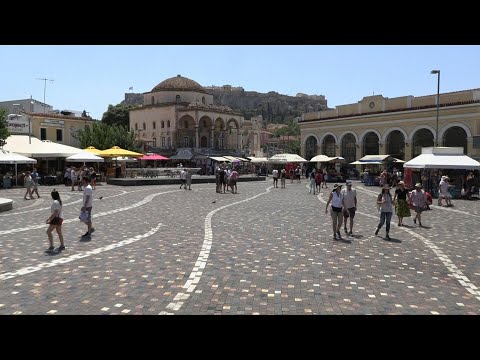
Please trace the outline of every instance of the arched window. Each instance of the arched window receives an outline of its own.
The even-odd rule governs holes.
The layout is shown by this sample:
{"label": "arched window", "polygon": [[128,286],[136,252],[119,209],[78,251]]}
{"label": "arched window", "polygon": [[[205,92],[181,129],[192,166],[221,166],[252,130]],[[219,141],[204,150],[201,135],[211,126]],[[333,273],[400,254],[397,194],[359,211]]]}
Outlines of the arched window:
{"label": "arched window", "polygon": [[447,130],[444,134],[443,139],[443,146],[448,147],[464,147],[464,154],[467,154],[467,135],[466,131],[462,128],[458,126],[453,126]]}
{"label": "arched window", "polygon": [[328,135],[324,138],[322,146],[322,154],[331,157],[335,157],[335,139],[332,135]]}
{"label": "arched window", "polygon": [[181,100],[181,99],[180,95],[176,95],[176,101],[178,104]]}
{"label": "arched window", "polygon": [[170,120],[168,120],[167,123],[167,128],[170,128]]}
{"label": "arched window", "polygon": [[373,132],[369,132],[364,138],[363,143],[364,143],[363,156],[368,155],[378,155],[379,153],[379,139],[377,134]]}
{"label": "arched window", "polygon": [[188,122],[189,121],[185,120],[185,129],[188,129]]}
{"label": "arched window", "polygon": [[433,147],[434,145],[434,136],[432,132],[430,130],[426,129],[421,129],[417,131],[416,131],[413,137],[412,142],[412,158],[417,157],[415,156],[421,155],[422,151],[422,147]]}
{"label": "arched window", "polygon": [[309,160],[317,154],[317,140],[314,136],[310,136],[306,141],[305,146],[305,156],[307,160]]}
{"label": "arched window", "polygon": [[152,96],[151,99],[151,104],[153,105],[155,100],[154,96]]}
{"label": "arched window", "polygon": [[202,99],[202,103],[205,104],[205,98],[203,95]]}
{"label": "arched window", "polygon": [[203,120],[203,127],[207,127],[206,122],[206,120]]}
{"label": "arched window", "polygon": [[146,125],[144,121],[143,126],[143,130],[146,130]]}
{"label": "arched window", "polygon": [[348,163],[355,161],[356,155],[356,144],[355,137],[353,134],[349,133],[342,138],[342,155],[341,155],[345,160]]}
{"label": "arched window", "polygon": [[161,128],[164,128],[165,124],[164,121],[161,121]]}
{"label": "arched window", "polygon": [[138,125],[139,124],[135,123],[135,130],[138,130]]}
{"label": "arched window", "polygon": [[387,140],[387,154],[399,159],[404,159],[405,145],[405,141],[404,136],[402,132],[398,130],[394,130],[388,135]]}
{"label": "arched window", "polygon": [[156,122],[153,122],[152,125],[153,125],[153,129],[156,129]]}

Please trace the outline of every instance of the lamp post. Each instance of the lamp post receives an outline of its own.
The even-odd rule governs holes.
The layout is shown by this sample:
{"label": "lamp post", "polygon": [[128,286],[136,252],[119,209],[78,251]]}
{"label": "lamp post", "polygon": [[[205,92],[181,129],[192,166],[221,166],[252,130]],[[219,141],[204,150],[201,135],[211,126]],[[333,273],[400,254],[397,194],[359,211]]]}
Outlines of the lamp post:
{"label": "lamp post", "polygon": [[439,116],[439,100],[440,80],[440,70],[433,70],[432,69],[431,74],[437,74],[437,96],[436,101],[437,105],[436,116],[436,132],[435,143],[435,147],[438,147],[438,136]]}

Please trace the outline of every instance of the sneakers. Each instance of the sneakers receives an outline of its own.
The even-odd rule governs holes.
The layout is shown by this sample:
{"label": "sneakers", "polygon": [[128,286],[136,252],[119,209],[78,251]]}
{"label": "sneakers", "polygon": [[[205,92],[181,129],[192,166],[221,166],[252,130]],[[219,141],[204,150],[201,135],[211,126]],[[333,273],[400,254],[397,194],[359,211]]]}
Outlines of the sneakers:
{"label": "sneakers", "polygon": [[92,234],[95,230],[96,229],[92,227],[90,231],[90,234]]}
{"label": "sneakers", "polygon": [[353,237],[353,234],[351,230],[348,235],[351,237]]}
{"label": "sneakers", "polygon": [[390,239],[388,232],[385,237],[386,240],[391,240],[391,237]]}
{"label": "sneakers", "polygon": [[379,229],[378,227],[375,232],[375,235],[378,235]]}
{"label": "sneakers", "polygon": [[62,246],[59,246],[57,250],[60,251],[65,250],[65,246],[64,245],[60,245]]}
{"label": "sneakers", "polygon": [[90,237],[90,233],[88,231],[81,237]]}
{"label": "sneakers", "polygon": [[340,231],[337,231],[337,235],[340,240],[342,238],[341,235]]}
{"label": "sneakers", "polygon": [[50,246],[47,250],[48,251],[53,251],[54,250],[54,246]]}

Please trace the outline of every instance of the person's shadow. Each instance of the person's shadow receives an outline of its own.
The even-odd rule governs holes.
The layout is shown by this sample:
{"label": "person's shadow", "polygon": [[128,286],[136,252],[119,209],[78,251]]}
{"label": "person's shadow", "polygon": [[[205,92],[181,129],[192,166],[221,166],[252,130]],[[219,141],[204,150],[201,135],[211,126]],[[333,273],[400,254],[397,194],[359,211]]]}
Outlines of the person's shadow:
{"label": "person's shadow", "polygon": [[91,240],[91,234],[90,236],[86,236],[82,235],[79,241],[82,242],[90,242]]}
{"label": "person's shadow", "polygon": [[394,243],[402,243],[402,241],[398,239],[392,238],[389,239],[383,238],[384,241]]}

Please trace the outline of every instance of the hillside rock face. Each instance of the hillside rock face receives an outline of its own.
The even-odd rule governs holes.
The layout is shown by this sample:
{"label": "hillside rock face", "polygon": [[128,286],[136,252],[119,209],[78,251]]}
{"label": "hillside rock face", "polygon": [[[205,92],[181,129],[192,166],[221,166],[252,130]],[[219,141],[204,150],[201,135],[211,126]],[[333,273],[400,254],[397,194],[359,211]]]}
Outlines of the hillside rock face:
{"label": "hillside rock face", "polygon": [[[232,87],[228,85],[220,87],[215,86],[205,87],[205,90],[214,95],[214,103],[218,105],[228,106],[236,112],[242,113],[245,119],[249,119],[255,116],[262,115],[265,125],[268,123],[283,123],[287,121],[301,116],[301,113],[328,110],[327,101],[324,95],[309,95],[300,93],[295,96],[284,95],[273,91],[266,93],[261,93],[254,91],[246,91],[241,87]],[[143,105],[143,94],[125,93],[125,100],[121,103],[131,105]]]}

